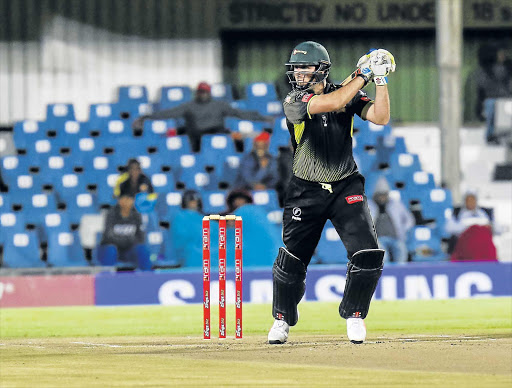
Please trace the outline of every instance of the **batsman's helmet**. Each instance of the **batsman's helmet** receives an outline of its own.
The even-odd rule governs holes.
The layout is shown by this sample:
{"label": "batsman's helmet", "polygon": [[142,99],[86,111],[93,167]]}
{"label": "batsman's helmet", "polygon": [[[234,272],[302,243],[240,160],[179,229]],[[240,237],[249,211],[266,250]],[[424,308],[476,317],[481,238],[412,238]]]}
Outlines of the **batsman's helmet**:
{"label": "batsman's helmet", "polygon": [[[286,73],[293,88],[294,89],[308,89],[316,84],[321,82],[327,78],[331,65],[329,55],[324,46],[316,42],[311,41],[307,41],[299,44],[294,48],[291,54],[290,59],[285,65],[290,67]],[[295,77],[294,70],[294,66],[315,66],[315,69],[312,79],[304,85],[298,86]]]}

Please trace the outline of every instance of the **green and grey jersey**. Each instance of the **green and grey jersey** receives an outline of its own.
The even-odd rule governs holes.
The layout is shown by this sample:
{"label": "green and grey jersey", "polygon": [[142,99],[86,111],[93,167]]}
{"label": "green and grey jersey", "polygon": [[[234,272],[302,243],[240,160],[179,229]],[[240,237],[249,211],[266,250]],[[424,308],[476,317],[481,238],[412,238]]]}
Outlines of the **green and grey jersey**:
{"label": "green and grey jersey", "polygon": [[[339,181],[351,175],[358,170],[352,154],[353,115],[356,114],[366,121],[366,114],[373,102],[361,90],[341,111],[309,115],[308,105],[316,95],[306,91],[292,91],[286,97],[283,104],[288,127],[291,137],[294,150],[293,173],[299,178],[309,181],[329,183]],[[329,93],[341,87],[340,85],[327,84],[324,93]]]}

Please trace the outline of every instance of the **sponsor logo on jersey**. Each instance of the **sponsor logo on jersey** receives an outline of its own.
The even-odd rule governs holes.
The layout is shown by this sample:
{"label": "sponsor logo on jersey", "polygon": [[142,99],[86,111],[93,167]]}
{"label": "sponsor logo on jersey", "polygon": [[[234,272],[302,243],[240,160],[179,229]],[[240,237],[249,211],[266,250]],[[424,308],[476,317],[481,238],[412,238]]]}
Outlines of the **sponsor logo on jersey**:
{"label": "sponsor logo on jersey", "polygon": [[294,207],[292,210],[292,219],[297,221],[301,221],[301,212],[302,212],[300,208],[298,207]]}
{"label": "sponsor logo on jersey", "polygon": [[307,102],[315,95],[313,94],[305,94],[302,98],[302,102]]}
{"label": "sponsor logo on jersey", "polygon": [[307,51],[294,49],[292,55],[294,55],[300,53],[306,55],[307,53]]}
{"label": "sponsor logo on jersey", "polygon": [[346,197],[346,200],[348,204],[352,204],[358,202],[362,202],[363,200],[363,196],[361,195],[351,195]]}

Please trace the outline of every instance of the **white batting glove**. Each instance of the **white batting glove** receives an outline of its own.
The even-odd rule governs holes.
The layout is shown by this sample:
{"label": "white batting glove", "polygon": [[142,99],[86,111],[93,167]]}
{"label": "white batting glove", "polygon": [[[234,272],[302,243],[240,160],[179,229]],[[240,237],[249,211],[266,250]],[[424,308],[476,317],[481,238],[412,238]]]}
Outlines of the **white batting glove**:
{"label": "white batting glove", "polygon": [[370,49],[367,53],[360,57],[358,61],[356,66],[358,67],[358,73],[357,75],[362,77],[365,81],[365,85],[366,84],[373,79],[374,72],[371,68],[371,57],[372,53],[376,51],[375,49]]}
{"label": "white batting glove", "polygon": [[396,68],[396,65],[394,57],[390,52],[384,49],[380,49],[373,51],[370,55],[370,67],[373,72],[374,76],[373,81],[374,79],[375,84],[379,86],[387,84],[387,76],[390,72],[394,72]]}

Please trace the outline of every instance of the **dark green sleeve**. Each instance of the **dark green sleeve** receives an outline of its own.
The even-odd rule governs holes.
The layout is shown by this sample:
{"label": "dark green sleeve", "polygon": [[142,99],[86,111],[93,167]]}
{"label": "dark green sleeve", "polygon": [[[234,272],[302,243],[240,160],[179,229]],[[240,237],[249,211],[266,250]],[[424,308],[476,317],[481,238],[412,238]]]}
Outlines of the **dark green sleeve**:
{"label": "dark green sleeve", "polygon": [[288,94],[283,103],[284,112],[286,117],[288,121],[294,124],[298,124],[302,122],[307,118],[308,114],[308,105],[311,100],[315,95],[311,93],[303,91],[293,91]]}

